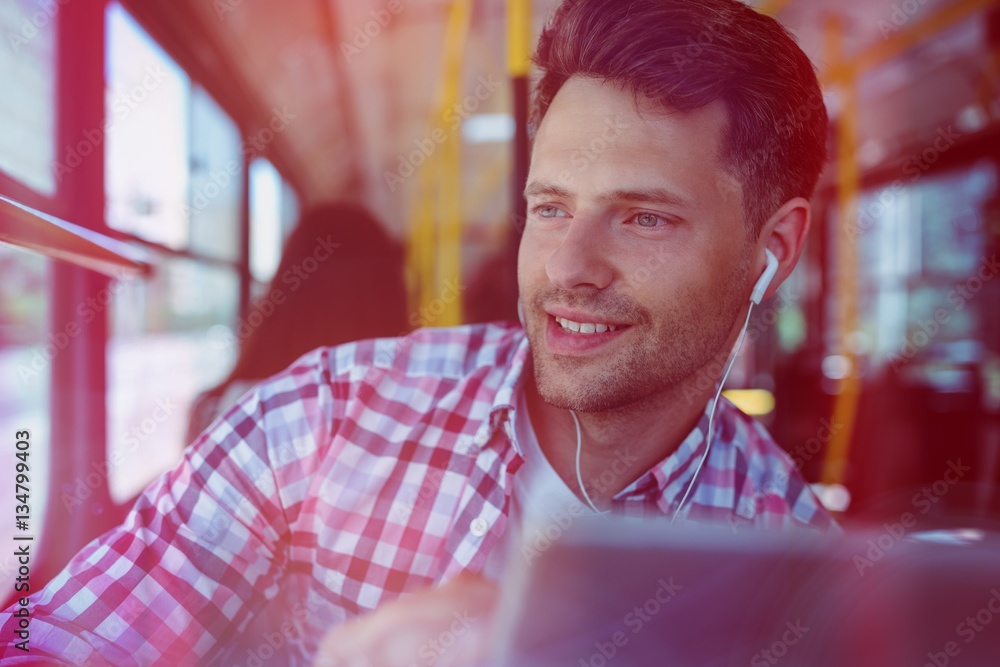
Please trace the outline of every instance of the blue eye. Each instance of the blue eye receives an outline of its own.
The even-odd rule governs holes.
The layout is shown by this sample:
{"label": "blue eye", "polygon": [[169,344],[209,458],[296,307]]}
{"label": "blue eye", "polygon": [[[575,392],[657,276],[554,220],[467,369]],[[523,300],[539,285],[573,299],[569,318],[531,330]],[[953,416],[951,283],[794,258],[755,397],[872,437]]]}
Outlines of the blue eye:
{"label": "blue eye", "polygon": [[542,205],[534,208],[533,210],[539,217],[548,218],[559,217],[559,214],[563,212],[558,207],[547,205]]}
{"label": "blue eye", "polygon": [[637,225],[641,227],[652,228],[668,224],[668,221],[662,217],[652,213],[645,212],[636,214],[633,219]]}

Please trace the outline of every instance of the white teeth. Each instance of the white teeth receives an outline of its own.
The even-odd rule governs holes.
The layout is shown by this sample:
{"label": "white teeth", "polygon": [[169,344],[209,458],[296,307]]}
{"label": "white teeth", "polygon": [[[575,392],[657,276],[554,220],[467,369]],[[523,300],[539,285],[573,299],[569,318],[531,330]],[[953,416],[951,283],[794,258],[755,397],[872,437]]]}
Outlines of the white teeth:
{"label": "white teeth", "polygon": [[556,321],[565,330],[583,334],[602,333],[610,331],[615,331],[616,327],[613,325],[597,323],[580,323],[569,320],[565,318],[555,317]]}

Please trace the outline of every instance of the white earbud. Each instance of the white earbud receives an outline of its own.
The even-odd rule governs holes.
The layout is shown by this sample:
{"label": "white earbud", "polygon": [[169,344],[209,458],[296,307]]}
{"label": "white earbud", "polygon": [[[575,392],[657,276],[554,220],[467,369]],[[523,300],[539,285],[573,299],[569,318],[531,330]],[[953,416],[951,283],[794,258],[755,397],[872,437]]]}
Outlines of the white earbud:
{"label": "white earbud", "polygon": [[765,249],[766,259],[767,263],[764,271],[758,280],[753,289],[751,296],[751,300],[755,305],[759,305],[779,266],[777,258],[769,249]]}

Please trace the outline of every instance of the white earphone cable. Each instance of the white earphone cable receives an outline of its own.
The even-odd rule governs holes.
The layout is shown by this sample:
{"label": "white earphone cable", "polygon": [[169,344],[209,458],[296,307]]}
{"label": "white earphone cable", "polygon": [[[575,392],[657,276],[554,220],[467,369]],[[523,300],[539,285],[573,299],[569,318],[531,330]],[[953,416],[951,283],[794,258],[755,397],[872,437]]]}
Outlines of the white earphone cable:
{"label": "white earphone cable", "polygon": [[714,431],[714,419],[722,389],[741,348],[754,305],[751,300],[749,309],[737,343],[731,354],[725,371],[718,385],[714,400],[707,431],[705,452],[701,458],[681,499],[671,519],[671,523],[677,518],[694,488],[699,474],[708,457],[712,443]]}
{"label": "white earphone cable", "polygon": [[606,514],[597,508],[589,496],[582,479],[581,468],[582,435],[579,420],[574,411],[570,409],[570,413],[575,423],[577,440],[576,457],[576,474],[579,487],[587,503],[595,513],[602,514]]}

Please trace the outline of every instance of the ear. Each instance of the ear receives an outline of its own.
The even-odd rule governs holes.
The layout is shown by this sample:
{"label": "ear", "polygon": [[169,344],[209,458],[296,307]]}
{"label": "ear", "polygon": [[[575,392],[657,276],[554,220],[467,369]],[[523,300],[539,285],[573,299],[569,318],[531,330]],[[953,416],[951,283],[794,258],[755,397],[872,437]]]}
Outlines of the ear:
{"label": "ear", "polygon": [[783,204],[763,225],[757,242],[756,255],[757,274],[763,271],[766,264],[764,249],[770,250],[776,257],[779,265],[776,274],[764,296],[765,299],[773,295],[794,269],[804,248],[811,221],[811,210],[809,201],[801,197],[796,197]]}

